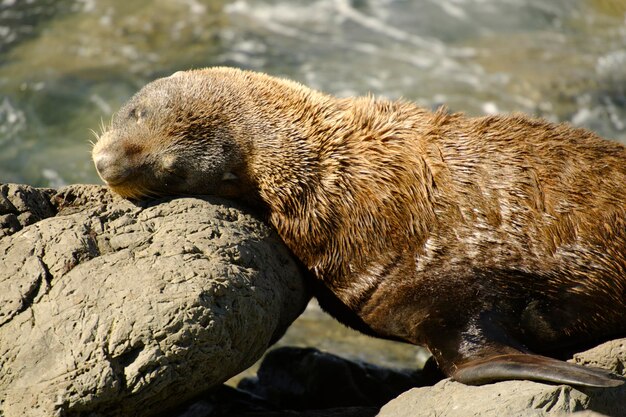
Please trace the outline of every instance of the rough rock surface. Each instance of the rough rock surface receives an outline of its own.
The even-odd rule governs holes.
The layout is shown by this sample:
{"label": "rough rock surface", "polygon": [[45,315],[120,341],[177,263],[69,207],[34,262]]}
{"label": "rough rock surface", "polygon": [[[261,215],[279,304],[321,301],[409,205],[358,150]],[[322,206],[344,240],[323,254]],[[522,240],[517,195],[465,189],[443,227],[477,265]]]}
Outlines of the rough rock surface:
{"label": "rough rock surface", "polygon": [[184,401],[210,387],[215,386],[252,364],[303,310],[308,299],[299,269],[286,249],[267,226],[223,200],[199,198],[164,199],[140,205],[118,198],[100,186],[71,186],[57,191],[5,184],[0,186],[0,416],[148,416]]}
{"label": "rough rock surface", "polygon": [[[384,406],[378,415],[380,417],[419,417],[425,416],[470,417],[474,416],[489,417],[512,416],[530,417],[541,416],[559,416],[571,413],[582,416],[603,415],[615,417],[626,417],[626,384],[616,388],[578,388],[561,385],[551,385],[528,381],[507,381],[480,386],[468,386],[446,379],[431,387],[415,388],[404,393]],[[618,339],[603,344],[590,350],[575,355],[574,362],[608,369],[625,376],[626,352],[626,339]],[[584,410],[589,410],[583,414],[574,413]]]}
{"label": "rough rock surface", "polygon": [[626,339],[617,339],[605,343],[581,353],[575,354],[570,362],[582,365],[592,366],[607,369],[619,375],[626,376]]}

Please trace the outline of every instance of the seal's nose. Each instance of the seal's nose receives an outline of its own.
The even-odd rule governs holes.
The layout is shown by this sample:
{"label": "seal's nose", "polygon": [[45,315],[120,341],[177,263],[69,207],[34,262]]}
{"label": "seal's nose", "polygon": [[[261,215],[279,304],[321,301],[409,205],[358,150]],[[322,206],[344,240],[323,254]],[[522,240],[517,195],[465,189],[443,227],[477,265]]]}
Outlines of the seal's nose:
{"label": "seal's nose", "polygon": [[102,150],[93,153],[93,159],[97,170],[101,178],[109,185],[115,185],[124,182],[131,174],[131,170],[128,164],[124,162],[124,158],[117,157],[114,151],[106,150]]}

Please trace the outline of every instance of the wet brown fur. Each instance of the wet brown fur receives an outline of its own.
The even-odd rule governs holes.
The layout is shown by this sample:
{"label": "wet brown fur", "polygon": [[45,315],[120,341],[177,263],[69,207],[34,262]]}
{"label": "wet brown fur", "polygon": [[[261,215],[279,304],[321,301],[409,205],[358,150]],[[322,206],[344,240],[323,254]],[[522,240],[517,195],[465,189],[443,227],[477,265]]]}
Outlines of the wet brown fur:
{"label": "wet brown fur", "polygon": [[242,199],[264,211],[287,245],[318,279],[320,303],[340,320],[369,334],[428,346],[445,372],[451,375],[466,362],[501,354],[533,351],[555,356],[569,349],[626,334],[626,147],[600,138],[590,131],[518,115],[472,118],[440,110],[434,113],[407,102],[368,97],[337,99],[289,81],[224,67],[182,73],[150,83],[121,110],[94,148],[94,158],[102,157],[98,168],[114,190],[127,197],[155,194],[216,194]]}

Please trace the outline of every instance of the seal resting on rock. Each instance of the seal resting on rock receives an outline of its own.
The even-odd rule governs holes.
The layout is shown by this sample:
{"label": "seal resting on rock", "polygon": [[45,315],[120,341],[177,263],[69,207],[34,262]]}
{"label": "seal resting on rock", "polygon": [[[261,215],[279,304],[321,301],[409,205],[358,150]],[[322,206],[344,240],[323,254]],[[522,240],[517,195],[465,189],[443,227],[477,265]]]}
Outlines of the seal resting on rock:
{"label": "seal resting on rock", "polygon": [[371,335],[427,346],[446,375],[469,385],[508,379],[529,379],[587,386],[616,386],[624,381],[602,370],[578,366],[555,359],[578,348],[626,335],[626,148],[615,142],[603,140],[589,131],[517,115],[473,118],[440,110],[435,113],[406,102],[369,97],[337,99],[290,81],[225,67],[176,73],[146,85],[118,112],[93,149],[93,160],[102,179],[117,193],[130,198],[167,194],[213,194],[242,200],[265,214],[288,246],[313,275],[319,304],[343,323]]}

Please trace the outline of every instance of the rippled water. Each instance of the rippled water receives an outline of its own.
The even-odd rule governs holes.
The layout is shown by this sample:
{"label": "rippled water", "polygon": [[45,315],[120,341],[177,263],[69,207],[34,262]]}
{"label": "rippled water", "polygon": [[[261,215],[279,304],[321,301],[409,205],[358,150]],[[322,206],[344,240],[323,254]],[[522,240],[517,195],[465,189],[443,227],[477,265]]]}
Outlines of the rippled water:
{"label": "rippled water", "polygon": [[247,68],[296,79],[312,87],[343,96],[369,93],[410,99],[430,108],[445,103],[452,109],[473,114],[520,111],[591,128],[603,136],[626,142],[626,0],[250,0],[0,0],[0,182],[18,182],[41,186],[56,186],[79,182],[99,182],[89,157],[92,132],[141,86],[152,79],[184,68],[225,65]]}

